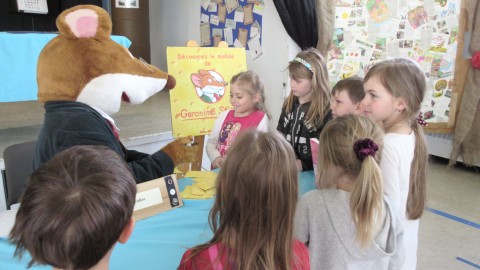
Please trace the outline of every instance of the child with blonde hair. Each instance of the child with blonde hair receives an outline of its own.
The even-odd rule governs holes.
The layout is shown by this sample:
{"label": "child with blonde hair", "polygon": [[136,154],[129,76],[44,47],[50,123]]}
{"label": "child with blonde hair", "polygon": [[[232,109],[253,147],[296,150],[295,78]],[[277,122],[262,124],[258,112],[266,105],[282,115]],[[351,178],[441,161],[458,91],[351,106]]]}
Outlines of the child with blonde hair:
{"label": "child with blonde hair", "polygon": [[295,236],[301,241],[308,245],[310,256],[310,262],[312,269],[397,269],[401,267],[404,255],[401,223],[388,198],[383,196],[383,179],[378,163],[382,146],[383,134],[381,128],[364,116],[352,115],[344,115],[329,122],[320,135],[319,161],[317,183],[319,189],[308,192],[300,199],[295,217]]}
{"label": "child with blonde hair", "polygon": [[270,116],[265,104],[264,83],[254,71],[246,71],[239,73],[232,77],[230,84],[230,102],[233,109],[222,112],[216,120],[214,126],[207,142],[206,150],[207,154],[211,161],[212,169],[221,168],[225,160],[228,148],[232,144],[239,132],[248,129],[253,128],[264,131],[268,131],[268,124]]}
{"label": "child with blonde hair", "polygon": [[329,108],[330,96],[330,90],[326,62],[318,50],[311,48],[304,51],[299,52],[293,60],[289,62],[288,67],[291,85],[291,92],[284,102],[277,127],[277,130],[281,132],[292,146],[295,152],[297,159],[297,167],[299,171],[306,170],[313,170],[312,155],[310,144],[310,138],[317,138],[326,122],[332,118]]}
{"label": "child with blonde hair", "polygon": [[398,213],[404,218],[405,240],[407,251],[406,261],[404,269],[416,269],[418,239],[419,219],[422,215],[426,200],[426,180],[428,153],[421,123],[426,123],[421,119],[417,119],[426,89],[426,81],[424,73],[417,63],[411,60],[403,58],[397,58],[378,63],[369,70],[364,79],[364,87],[367,95],[363,101],[365,108],[365,115],[382,125],[386,133],[385,138],[384,148],[380,165],[385,181],[384,190],[398,207]]}
{"label": "child with blonde hair", "polygon": [[363,79],[357,76],[353,76],[341,80],[337,82],[335,86],[332,88],[330,108],[331,109],[333,118],[347,114],[359,114],[363,112],[364,106],[362,102],[365,96],[365,92],[363,86]]}
{"label": "child with blonde hair", "polygon": [[217,178],[215,201],[209,216],[209,222],[213,232],[213,238],[206,243],[186,251],[179,266],[180,270],[197,269],[207,270],[218,269],[232,269],[253,270],[276,269],[310,269],[308,251],[304,244],[294,239],[293,234],[293,221],[298,194],[298,177],[293,150],[280,134],[276,132],[262,132],[254,130],[248,130],[239,135],[232,146],[223,166]]}

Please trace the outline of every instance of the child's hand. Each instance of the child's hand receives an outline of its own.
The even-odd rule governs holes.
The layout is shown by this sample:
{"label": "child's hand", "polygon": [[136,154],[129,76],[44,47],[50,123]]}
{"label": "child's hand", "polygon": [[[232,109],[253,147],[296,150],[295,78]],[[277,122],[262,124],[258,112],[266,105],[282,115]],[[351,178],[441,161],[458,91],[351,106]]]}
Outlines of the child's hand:
{"label": "child's hand", "polygon": [[225,160],[225,157],[220,157],[222,156],[215,158],[212,163],[212,168],[216,169],[217,168],[221,168]]}
{"label": "child's hand", "polygon": [[303,171],[302,163],[301,160],[297,159],[296,160],[297,169],[299,172]]}

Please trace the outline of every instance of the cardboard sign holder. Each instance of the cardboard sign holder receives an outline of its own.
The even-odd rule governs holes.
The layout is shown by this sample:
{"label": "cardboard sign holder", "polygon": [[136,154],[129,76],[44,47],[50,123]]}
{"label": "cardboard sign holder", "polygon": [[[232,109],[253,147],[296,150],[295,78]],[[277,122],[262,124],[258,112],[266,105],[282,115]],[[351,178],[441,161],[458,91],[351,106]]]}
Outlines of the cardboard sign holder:
{"label": "cardboard sign holder", "polygon": [[137,184],[137,190],[136,201],[134,209],[133,216],[136,220],[141,220],[175,208],[183,206],[183,201],[180,195],[180,192],[175,174],[174,174],[142,183]]}

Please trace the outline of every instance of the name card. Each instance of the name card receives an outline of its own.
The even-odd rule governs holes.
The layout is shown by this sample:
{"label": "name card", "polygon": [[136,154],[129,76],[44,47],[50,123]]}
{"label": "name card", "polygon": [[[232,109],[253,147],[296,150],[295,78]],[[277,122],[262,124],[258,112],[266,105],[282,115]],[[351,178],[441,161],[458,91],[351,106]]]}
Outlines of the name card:
{"label": "name card", "polygon": [[137,193],[136,196],[136,200],[134,208],[134,211],[142,209],[159,204],[161,204],[163,201],[160,188],[156,188],[142,192]]}
{"label": "name card", "polygon": [[164,177],[148,181],[137,185],[136,202],[134,208],[133,217],[137,220],[144,219],[175,208],[183,206],[183,201],[180,195],[175,173]]}

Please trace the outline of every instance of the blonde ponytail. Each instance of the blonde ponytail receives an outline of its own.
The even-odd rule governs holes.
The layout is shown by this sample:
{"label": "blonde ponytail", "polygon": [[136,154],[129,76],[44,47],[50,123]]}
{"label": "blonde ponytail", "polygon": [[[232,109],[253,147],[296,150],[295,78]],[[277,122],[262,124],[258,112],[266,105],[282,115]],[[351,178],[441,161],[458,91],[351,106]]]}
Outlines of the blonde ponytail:
{"label": "blonde ponytail", "polygon": [[350,196],[350,206],[352,218],[356,228],[356,239],[364,249],[370,244],[381,224],[377,223],[382,219],[384,209],[383,196],[383,180],[381,171],[378,164],[383,146],[383,131],[379,126],[365,116],[351,115],[345,115],[328,122],[320,136],[319,160],[318,171],[319,176],[317,185],[320,189],[336,187],[339,176],[344,174],[352,176],[355,180]]}
{"label": "blonde ponytail", "polygon": [[409,219],[418,219],[422,216],[426,202],[426,181],[428,158],[428,152],[422,127],[418,123],[416,120],[412,126],[412,128],[415,134],[415,147],[414,152],[415,154],[411,164],[409,188],[406,211]]}
{"label": "blonde ponytail", "polygon": [[362,248],[367,247],[371,242],[379,226],[378,222],[383,214],[383,178],[379,167],[373,156],[368,156],[363,159],[360,171],[350,196],[350,206],[352,215],[357,231],[356,238],[359,242]]}

